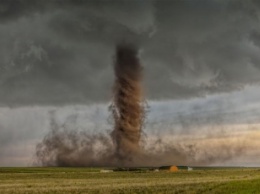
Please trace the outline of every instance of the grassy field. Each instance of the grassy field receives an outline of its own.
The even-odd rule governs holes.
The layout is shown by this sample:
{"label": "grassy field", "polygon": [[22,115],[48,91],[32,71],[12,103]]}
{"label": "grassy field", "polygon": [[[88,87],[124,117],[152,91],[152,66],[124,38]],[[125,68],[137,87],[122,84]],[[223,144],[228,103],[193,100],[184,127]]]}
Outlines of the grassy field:
{"label": "grassy field", "polygon": [[210,193],[229,194],[233,193],[242,194],[253,194],[260,193],[260,168],[224,168],[196,169],[192,171],[181,170],[177,172],[169,172],[165,171],[155,172],[150,171],[114,172],[102,173],[99,168],[0,168],[0,194],[7,194],[15,193],[24,194],[58,194],[69,193],[73,194],[90,193],[98,193],[102,194],[113,193],[149,193],[172,193],[193,194]]}

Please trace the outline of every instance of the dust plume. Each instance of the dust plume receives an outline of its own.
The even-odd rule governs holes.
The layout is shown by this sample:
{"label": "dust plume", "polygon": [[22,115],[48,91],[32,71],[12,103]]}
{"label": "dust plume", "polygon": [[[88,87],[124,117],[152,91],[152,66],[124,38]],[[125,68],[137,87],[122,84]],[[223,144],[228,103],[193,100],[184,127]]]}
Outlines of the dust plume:
{"label": "dust plume", "polygon": [[[252,130],[246,134],[242,133],[235,134],[231,132],[228,134],[215,133],[211,138],[202,136],[204,134],[193,133],[189,135],[173,135],[161,136],[147,135],[141,138],[142,141],[139,142],[139,151],[137,155],[131,154],[132,157],[118,158],[117,147],[109,132],[93,134],[89,133],[89,129],[79,130],[76,123],[71,125],[74,122],[69,118],[64,122],[59,123],[56,117],[57,112],[50,112],[50,131],[40,143],[36,146],[36,154],[35,165],[40,166],[102,166],[113,167],[124,166],[128,167],[145,166],[180,165],[213,165],[230,164],[229,161],[236,161],[237,158],[246,157],[256,157],[259,153],[259,141],[260,134],[258,131]],[[70,123],[68,126],[66,123]]]}
{"label": "dust plume", "polygon": [[112,105],[109,108],[112,113],[114,126],[112,132],[95,134],[91,134],[86,130],[81,131],[64,125],[58,125],[55,119],[55,112],[50,112],[50,131],[40,144],[37,145],[36,152],[37,163],[44,166],[143,166],[154,166],[175,164],[178,165],[208,165],[220,162],[224,162],[242,155],[251,149],[244,137],[235,139],[230,136],[224,137],[223,134],[215,134],[213,138],[209,139],[204,137],[195,138],[196,133],[191,136],[194,138],[177,135],[168,139],[159,137],[145,136],[142,131],[145,115],[144,100],[142,86],[142,67],[138,58],[138,49],[132,45],[124,44],[119,44],[116,49],[116,53],[114,66],[115,80]]}
{"label": "dust plume", "polygon": [[[110,136],[111,140],[109,140],[108,136],[100,135],[95,136],[87,135],[86,132],[78,132],[65,130],[61,131],[58,131],[52,116],[51,123],[51,130],[41,143],[37,145],[36,152],[37,158],[42,164],[47,166],[51,165],[66,166],[74,165],[78,166],[93,165],[101,165],[100,161],[107,161],[110,157],[111,164],[124,165],[131,165],[133,161],[141,152],[140,142],[144,117],[143,94],[141,83],[142,79],[142,69],[138,57],[138,51],[134,46],[127,44],[118,44],[116,50],[116,58],[114,66],[115,80],[113,95],[113,101],[110,107],[114,121],[114,128]],[[96,153],[98,151],[92,146],[96,143],[100,143],[104,147],[103,151]],[[106,162],[103,165],[111,165]]]}
{"label": "dust plume", "polygon": [[112,165],[113,161],[111,154],[113,147],[112,143],[108,136],[102,134],[92,135],[89,134],[85,131],[79,131],[75,129],[72,129],[64,124],[60,126],[57,122],[55,118],[55,110],[50,113],[50,130],[41,142],[37,144],[36,149],[36,154],[35,165],[50,166],[104,166],[104,165],[108,166]]}
{"label": "dust plume", "polygon": [[137,49],[132,46],[125,44],[121,44],[117,46],[116,57],[114,68],[116,80],[115,79],[114,94],[114,101],[111,107],[114,119],[114,129],[112,133],[112,138],[114,142],[116,148],[115,153],[119,160],[123,161],[126,160],[132,160],[134,156],[140,151],[140,147],[139,143],[141,137],[143,120],[144,116],[144,109],[142,105],[142,99],[143,101],[142,92],[142,88],[141,84],[142,76],[142,69],[137,55],[138,53]]}

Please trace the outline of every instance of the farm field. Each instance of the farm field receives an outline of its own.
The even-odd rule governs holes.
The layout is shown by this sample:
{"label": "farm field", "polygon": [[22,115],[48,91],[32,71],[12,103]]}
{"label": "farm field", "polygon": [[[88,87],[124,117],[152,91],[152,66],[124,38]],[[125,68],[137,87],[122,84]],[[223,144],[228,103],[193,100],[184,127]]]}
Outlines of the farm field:
{"label": "farm field", "polygon": [[144,170],[134,171],[100,172],[101,168],[63,168],[0,168],[0,193],[3,194],[47,194],[58,194],[69,193],[73,194],[94,193],[147,193],[178,193],[187,194],[215,193],[224,194],[222,193],[253,194],[260,193],[260,168],[196,168],[192,171],[182,170],[175,172],[161,171],[157,172]]}

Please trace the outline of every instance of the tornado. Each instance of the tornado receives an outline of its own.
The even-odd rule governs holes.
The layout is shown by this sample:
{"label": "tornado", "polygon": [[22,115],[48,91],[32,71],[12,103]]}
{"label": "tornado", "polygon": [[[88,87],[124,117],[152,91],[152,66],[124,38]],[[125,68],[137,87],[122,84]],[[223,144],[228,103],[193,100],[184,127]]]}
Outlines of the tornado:
{"label": "tornado", "polygon": [[112,109],[114,121],[114,128],[112,133],[112,137],[115,147],[115,153],[117,158],[122,162],[126,161],[128,162],[133,160],[140,152],[140,143],[142,131],[143,122],[144,118],[143,97],[142,80],[143,76],[142,69],[138,56],[138,50],[135,46],[126,44],[119,44],[116,48],[116,55],[114,65],[114,72],[115,76],[114,91]]}

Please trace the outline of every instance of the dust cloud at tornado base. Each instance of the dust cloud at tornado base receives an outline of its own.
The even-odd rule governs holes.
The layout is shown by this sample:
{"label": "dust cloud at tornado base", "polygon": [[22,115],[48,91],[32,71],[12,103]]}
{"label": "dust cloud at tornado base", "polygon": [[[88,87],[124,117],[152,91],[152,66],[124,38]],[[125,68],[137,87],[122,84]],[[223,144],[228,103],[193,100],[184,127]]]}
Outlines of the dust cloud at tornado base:
{"label": "dust cloud at tornado base", "polygon": [[168,135],[163,137],[143,135],[140,144],[140,153],[130,160],[120,160],[116,154],[116,148],[111,137],[111,131],[95,134],[91,134],[87,130],[79,130],[73,127],[57,121],[56,116],[56,111],[49,113],[50,119],[50,130],[47,136],[37,145],[35,165],[48,166],[154,166],[175,164],[178,165],[208,165],[221,164],[245,155],[251,152],[251,156],[260,145],[258,141],[260,134],[253,131],[247,134],[236,135],[232,134],[223,134],[219,131],[210,137],[201,137],[201,134],[196,137],[196,134],[185,137],[186,136],[177,135],[173,137]]}

